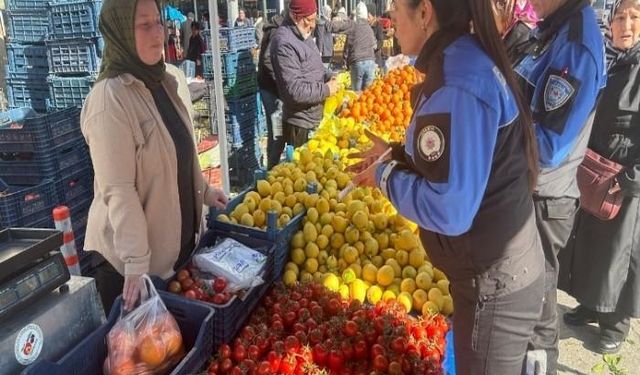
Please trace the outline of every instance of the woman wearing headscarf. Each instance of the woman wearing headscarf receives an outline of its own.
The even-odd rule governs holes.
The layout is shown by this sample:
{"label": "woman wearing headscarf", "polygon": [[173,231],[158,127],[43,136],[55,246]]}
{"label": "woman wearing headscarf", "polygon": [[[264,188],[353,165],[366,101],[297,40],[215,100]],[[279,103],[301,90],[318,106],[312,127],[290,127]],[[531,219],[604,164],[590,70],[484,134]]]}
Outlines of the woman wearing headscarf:
{"label": "woman wearing headscarf", "polygon": [[613,353],[619,350],[629,331],[631,317],[640,317],[640,89],[640,0],[617,0],[614,5],[610,19],[611,38],[608,44],[608,82],[598,106],[589,144],[591,150],[623,166],[624,170],[615,177],[624,196],[620,211],[614,219],[607,221],[601,220],[581,209],[575,227],[575,244],[571,253],[563,260],[569,271],[569,292],[581,303],[578,307],[564,316],[565,322],[576,326],[595,322],[599,323],[601,333],[598,351],[602,353]]}
{"label": "woman wearing headscarf", "polygon": [[225,206],[226,198],[222,192],[209,186],[204,182],[198,162],[187,102],[181,100],[176,77],[168,72],[162,59],[164,38],[158,3],[153,0],[105,0],[101,10],[99,27],[105,41],[104,53],[99,78],[85,101],[81,117],[81,129],[88,144],[95,173],[94,198],[89,212],[85,248],[97,251],[106,260],[95,269],[96,284],[107,312],[118,293],[123,293],[124,309],[132,309],[138,297],[142,274],[148,274],[168,278],[188,260],[195,246],[201,223],[203,204],[220,208]]}

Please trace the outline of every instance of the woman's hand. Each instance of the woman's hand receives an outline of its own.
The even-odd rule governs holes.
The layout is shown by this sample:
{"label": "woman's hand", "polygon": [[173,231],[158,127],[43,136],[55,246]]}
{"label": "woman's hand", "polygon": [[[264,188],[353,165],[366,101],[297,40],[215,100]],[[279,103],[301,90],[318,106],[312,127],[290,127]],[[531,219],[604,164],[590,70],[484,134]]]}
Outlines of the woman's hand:
{"label": "woman's hand", "polygon": [[131,311],[134,307],[137,301],[140,296],[140,290],[142,282],[141,275],[126,275],[125,277],[123,291],[122,296],[123,300],[123,304],[125,311]]}
{"label": "woman's hand", "polygon": [[214,192],[213,195],[214,200],[213,201],[213,207],[219,210],[225,209],[228,202],[228,198],[227,197],[222,190],[214,188],[212,188]]}
{"label": "woman's hand", "polygon": [[390,147],[388,143],[381,138],[366,129],[365,131],[367,136],[373,142],[373,146],[364,152],[349,154],[348,158],[354,159],[358,158],[363,160],[360,162],[346,168],[346,171],[361,174],[375,163]]}

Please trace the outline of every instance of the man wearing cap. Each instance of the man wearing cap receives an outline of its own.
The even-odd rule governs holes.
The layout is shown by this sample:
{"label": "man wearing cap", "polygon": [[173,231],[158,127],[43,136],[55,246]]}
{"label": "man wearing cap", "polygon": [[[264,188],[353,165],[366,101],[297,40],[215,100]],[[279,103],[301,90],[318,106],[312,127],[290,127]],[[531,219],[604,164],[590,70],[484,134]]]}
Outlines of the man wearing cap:
{"label": "man wearing cap", "polygon": [[315,0],[291,0],[288,16],[283,23],[276,31],[272,41],[270,49],[273,68],[280,97],[283,103],[283,115],[282,122],[285,141],[296,148],[307,142],[309,131],[314,129],[321,121],[323,114],[323,105],[326,98],[337,92],[338,86],[335,79],[327,79],[321,57],[312,37],[317,17],[317,5]]}

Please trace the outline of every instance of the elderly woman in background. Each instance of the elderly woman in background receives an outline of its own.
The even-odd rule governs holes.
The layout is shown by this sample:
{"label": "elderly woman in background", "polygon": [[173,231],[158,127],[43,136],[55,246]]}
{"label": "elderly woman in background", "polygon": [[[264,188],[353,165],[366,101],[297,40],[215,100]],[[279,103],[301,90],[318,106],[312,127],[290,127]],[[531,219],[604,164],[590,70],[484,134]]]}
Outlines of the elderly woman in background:
{"label": "elderly woman in background", "polygon": [[570,279],[568,290],[581,304],[563,317],[565,322],[574,325],[584,325],[590,323],[599,323],[601,333],[598,351],[602,353],[616,353],[629,332],[631,317],[640,317],[640,91],[637,87],[640,83],[640,0],[616,0],[610,19],[611,38],[608,48],[608,83],[598,105],[589,145],[591,150],[625,167],[616,179],[625,197],[617,217],[609,221],[603,221],[582,210],[576,222],[573,254],[569,253],[563,268],[568,269]]}

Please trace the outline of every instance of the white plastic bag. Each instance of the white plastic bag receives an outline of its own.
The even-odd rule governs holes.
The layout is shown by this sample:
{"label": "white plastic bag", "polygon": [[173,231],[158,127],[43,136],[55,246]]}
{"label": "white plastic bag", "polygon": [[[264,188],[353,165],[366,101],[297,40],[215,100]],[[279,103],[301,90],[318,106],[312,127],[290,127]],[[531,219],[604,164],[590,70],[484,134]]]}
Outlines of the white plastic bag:
{"label": "white plastic bag", "polygon": [[140,305],[127,314],[122,307],[120,318],[111,329],[107,336],[108,355],[105,361],[104,368],[105,375],[116,374],[128,374],[132,375],[161,374],[169,372],[184,356],[185,352],[181,332],[175,320],[162,301],[148,276],[143,274],[142,279]]}
{"label": "white plastic bag", "polygon": [[271,115],[273,140],[276,140],[277,137],[283,137],[283,126],[282,122],[283,114],[283,102],[278,99],[276,100],[277,106],[276,111]]}
{"label": "white plastic bag", "polygon": [[235,291],[260,285],[264,282],[260,275],[263,270],[267,260],[266,256],[246,246],[231,238],[228,238],[212,247],[201,249],[193,258],[193,263],[200,271],[224,278],[228,281],[228,290]]}

